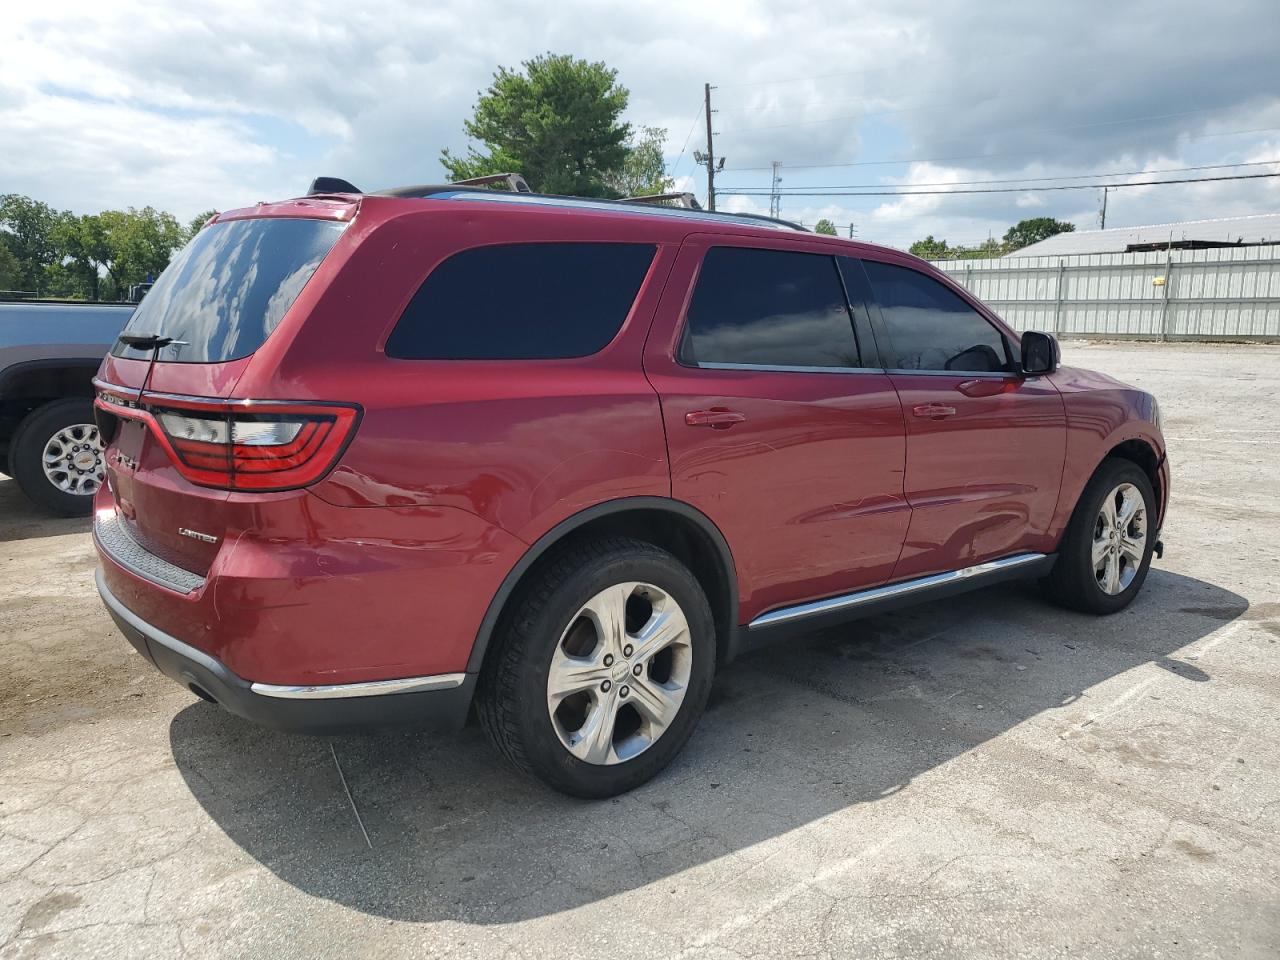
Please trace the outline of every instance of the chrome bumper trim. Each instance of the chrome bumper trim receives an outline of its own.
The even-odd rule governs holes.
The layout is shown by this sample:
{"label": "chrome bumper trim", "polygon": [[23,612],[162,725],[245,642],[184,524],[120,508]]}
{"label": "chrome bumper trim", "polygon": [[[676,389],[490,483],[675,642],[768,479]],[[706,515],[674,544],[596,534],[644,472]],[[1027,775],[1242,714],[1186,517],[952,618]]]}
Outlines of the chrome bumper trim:
{"label": "chrome bumper trim", "polygon": [[445,690],[459,687],[467,680],[464,673],[445,674],[346,684],[298,686],[257,683],[250,684],[252,692],[260,695],[285,699],[315,700],[373,696]]}
{"label": "chrome bumper trim", "polygon": [[762,614],[748,624],[749,629],[770,626],[819,614],[852,608],[865,604],[994,573],[1045,559],[1046,555],[1038,553],[1025,553],[943,573],[781,609]]}
{"label": "chrome bumper trim", "polygon": [[203,587],[206,582],[205,578],[169,562],[148,550],[135,539],[120,516],[114,513],[95,515],[93,526],[94,539],[105,554],[113,561],[133,574],[165,588],[184,594],[189,594]]}

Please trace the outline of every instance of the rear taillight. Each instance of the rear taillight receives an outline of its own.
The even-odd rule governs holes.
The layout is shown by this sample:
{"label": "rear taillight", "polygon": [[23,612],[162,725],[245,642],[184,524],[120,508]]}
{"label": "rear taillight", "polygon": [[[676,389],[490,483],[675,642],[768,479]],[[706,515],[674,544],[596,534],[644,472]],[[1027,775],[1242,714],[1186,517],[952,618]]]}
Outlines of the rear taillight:
{"label": "rear taillight", "polygon": [[360,411],[353,406],[265,401],[208,401],[197,398],[156,397],[131,408],[118,404],[107,393],[99,393],[98,407],[113,415],[145,420],[160,440],[180,473],[192,483],[225,490],[276,491],[306,486],[319,480],[332,468],[353,433]]}

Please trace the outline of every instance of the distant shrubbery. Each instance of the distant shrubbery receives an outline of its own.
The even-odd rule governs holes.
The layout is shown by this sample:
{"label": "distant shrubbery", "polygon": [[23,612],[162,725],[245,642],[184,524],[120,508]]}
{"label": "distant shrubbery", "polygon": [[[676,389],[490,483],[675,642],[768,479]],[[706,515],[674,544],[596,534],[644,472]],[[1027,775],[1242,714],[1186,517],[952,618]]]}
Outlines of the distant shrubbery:
{"label": "distant shrubbery", "polygon": [[172,214],[149,207],[78,216],[25,196],[10,194],[0,197],[0,291],[14,291],[46,297],[112,301],[122,299],[131,285],[155,279],[168,263],[171,257],[214,212],[205,212],[184,227]]}
{"label": "distant shrubbery", "polygon": [[1075,230],[1074,224],[1049,217],[1040,217],[1021,221],[1007,230],[1001,242],[991,238],[976,247],[950,246],[945,239],[936,239],[931,235],[912,244],[909,249],[912,254],[928,260],[992,258],[1002,256],[1062,232],[1071,232]]}

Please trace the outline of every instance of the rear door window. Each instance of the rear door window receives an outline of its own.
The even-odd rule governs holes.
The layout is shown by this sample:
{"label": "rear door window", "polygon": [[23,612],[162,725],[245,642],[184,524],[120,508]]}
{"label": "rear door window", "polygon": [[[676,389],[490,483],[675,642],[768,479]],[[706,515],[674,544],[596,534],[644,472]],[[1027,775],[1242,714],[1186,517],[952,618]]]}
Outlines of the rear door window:
{"label": "rear door window", "polygon": [[886,369],[969,372],[1003,372],[1013,370],[1004,336],[997,328],[954,292],[933,278],[911,268],[864,259],[864,267],[887,334],[887,343],[877,343]]}
{"label": "rear door window", "polygon": [[530,243],[479,247],[459,252],[438,265],[422,284],[391,333],[385,348],[388,357],[407,359],[494,360],[505,359],[556,359],[582,357],[598,352],[613,339],[628,316],[657,249],[652,244],[575,243]]}
{"label": "rear door window", "polygon": [[[154,334],[180,341],[161,350],[160,358],[166,362],[222,362],[245,357],[255,352],[270,335],[346,227],[339,222],[291,218],[264,218],[218,222],[201,230],[172,261],[130,318],[124,332],[141,335]],[[117,342],[112,351],[115,357],[150,359],[150,351],[134,349]]]}
{"label": "rear door window", "polygon": [[795,368],[854,368],[862,366],[846,297],[834,259],[828,255],[754,248],[720,246],[709,249],[704,257],[688,311],[679,359],[694,366],[719,364]]}

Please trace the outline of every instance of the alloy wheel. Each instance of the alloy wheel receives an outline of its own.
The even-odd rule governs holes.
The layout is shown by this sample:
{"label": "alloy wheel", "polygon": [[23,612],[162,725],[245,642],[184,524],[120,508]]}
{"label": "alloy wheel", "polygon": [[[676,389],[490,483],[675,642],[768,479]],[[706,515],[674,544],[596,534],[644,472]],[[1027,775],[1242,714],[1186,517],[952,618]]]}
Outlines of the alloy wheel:
{"label": "alloy wheel", "polygon": [[1145,558],[1147,539],[1147,518],[1145,502],[1141,492],[1134,484],[1126,482],[1118,485],[1104,499],[1095,522],[1091,554],[1095,579],[1100,589],[1108,595],[1116,595],[1125,591],[1133,582]]}
{"label": "alloy wheel", "polygon": [[671,595],[650,583],[625,582],[602,590],[584,604],[565,628],[552,655],[547,682],[547,708],[559,741],[572,755],[589,764],[610,765],[627,761],[651,747],[674,722],[688,689],[693,662],[689,624],[683,611]]}

